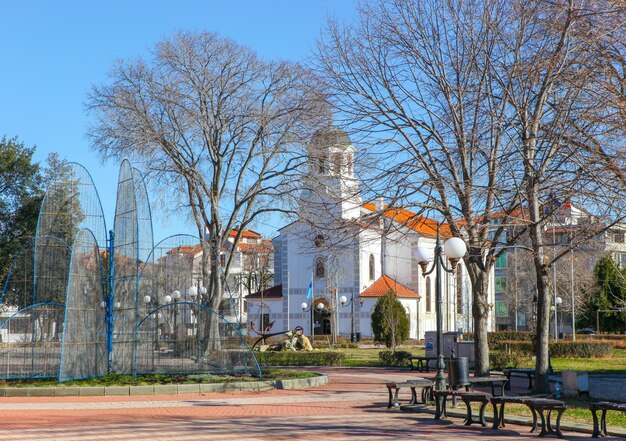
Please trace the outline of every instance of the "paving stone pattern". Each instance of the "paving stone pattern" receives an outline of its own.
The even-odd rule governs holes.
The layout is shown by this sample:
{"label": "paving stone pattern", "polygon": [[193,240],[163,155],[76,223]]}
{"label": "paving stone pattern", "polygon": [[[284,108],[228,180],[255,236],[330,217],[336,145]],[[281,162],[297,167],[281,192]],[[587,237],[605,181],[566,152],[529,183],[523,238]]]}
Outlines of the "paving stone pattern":
{"label": "paving stone pattern", "polygon": [[[129,441],[142,440],[273,440],[351,440],[358,441],[381,440],[448,440],[461,438],[503,441],[525,439],[536,439],[527,426],[507,425],[507,429],[496,431],[479,427],[464,427],[461,419],[453,418],[447,421],[434,421],[431,414],[411,414],[392,409],[386,409],[387,393],[384,383],[390,380],[401,381],[416,377],[415,373],[377,369],[327,369],[331,382],[324,386],[308,389],[196,394],[169,396],[84,396],[62,397],[0,397],[0,441],[57,440],[68,441],[81,440]],[[589,434],[566,433],[566,439],[578,440],[589,439]]]}

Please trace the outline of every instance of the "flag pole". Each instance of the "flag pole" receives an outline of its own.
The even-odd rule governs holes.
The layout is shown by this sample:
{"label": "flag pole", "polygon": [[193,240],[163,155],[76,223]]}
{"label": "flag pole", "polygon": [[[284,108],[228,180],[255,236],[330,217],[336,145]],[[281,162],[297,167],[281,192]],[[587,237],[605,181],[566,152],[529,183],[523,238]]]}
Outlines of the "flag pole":
{"label": "flag pole", "polygon": [[314,273],[312,270],[311,277],[311,306],[310,304],[311,312],[311,342],[315,341],[314,340],[314,301],[315,297],[314,292]]}

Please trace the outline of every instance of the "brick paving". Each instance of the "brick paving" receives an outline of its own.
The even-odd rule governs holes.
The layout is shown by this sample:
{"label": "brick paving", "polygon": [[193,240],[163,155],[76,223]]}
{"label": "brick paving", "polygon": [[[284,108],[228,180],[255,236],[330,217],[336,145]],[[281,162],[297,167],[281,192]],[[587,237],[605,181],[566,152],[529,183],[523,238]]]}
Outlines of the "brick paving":
{"label": "brick paving", "polygon": [[[57,440],[69,441],[80,440],[182,440],[273,440],[347,440],[358,441],[403,439],[430,440],[446,440],[462,438],[492,440],[534,439],[527,426],[507,425],[506,429],[496,431],[475,426],[465,427],[460,419],[453,418],[443,422],[434,421],[431,414],[412,414],[386,409],[387,393],[383,383],[389,380],[404,380],[417,376],[410,372],[369,369],[327,369],[331,381],[329,385],[307,390],[277,390],[262,392],[242,392],[170,396],[21,398],[0,398],[0,441]],[[589,439],[589,435],[566,433],[566,439]]]}

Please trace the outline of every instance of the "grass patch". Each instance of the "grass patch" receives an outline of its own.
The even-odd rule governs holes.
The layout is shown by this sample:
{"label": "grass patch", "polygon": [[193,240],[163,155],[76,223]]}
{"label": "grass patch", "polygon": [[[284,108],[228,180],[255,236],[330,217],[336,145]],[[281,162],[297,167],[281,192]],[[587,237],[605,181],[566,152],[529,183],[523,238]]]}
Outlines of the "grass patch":
{"label": "grass patch", "polygon": [[[259,378],[249,375],[229,375],[195,374],[186,375],[176,374],[166,374],[144,375],[138,376],[110,374],[102,377],[69,381],[60,383],[55,379],[21,379],[0,381],[0,387],[64,387],[143,386],[152,385],[214,383],[245,382],[259,381]],[[284,369],[263,369],[262,374],[262,380],[281,380],[301,378],[308,378],[318,376],[313,372]]]}
{"label": "grass patch", "polygon": [[554,370],[558,371],[567,370],[579,370],[596,373],[617,374],[626,374],[626,349],[615,349],[612,356],[607,358],[552,358],[552,363]]}
{"label": "grass patch", "polygon": [[[345,353],[344,366],[359,367],[382,367],[386,365],[381,360],[379,356],[379,352],[387,350],[387,348],[381,346],[376,348],[357,348],[335,349]],[[397,349],[410,352],[414,356],[424,356],[425,352],[423,349],[419,349],[413,346],[402,346]]]}

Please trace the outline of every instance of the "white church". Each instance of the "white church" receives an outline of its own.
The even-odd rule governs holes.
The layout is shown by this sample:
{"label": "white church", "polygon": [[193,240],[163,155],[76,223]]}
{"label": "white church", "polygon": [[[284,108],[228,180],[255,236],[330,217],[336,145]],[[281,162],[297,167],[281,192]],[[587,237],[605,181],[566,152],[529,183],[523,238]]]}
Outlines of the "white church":
{"label": "white church", "polygon": [[[309,146],[307,173],[299,202],[299,219],[281,229],[274,239],[274,288],[247,296],[248,320],[258,329],[274,321],[273,332],[302,326],[306,335],[330,335],[334,329],[341,336],[372,337],[370,318],[377,300],[389,290],[393,290],[405,308],[410,322],[410,339],[423,339],[425,332],[436,330],[435,274],[423,278],[414,250],[419,246],[434,250],[436,235],[436,222],[403,209],[388,209],[381,200],[363,203],[353,166],[355,150],[346,132],[330,125],[315,134]],[[462,261],[454,274],[444,273],[442,284],[444,331],[472,331],[470,282]],[[495,321],[491,312],[487,329],[494,330]],[[449,230],[443,224],[441,237],[444,241]],[[489,290],[489,304],[495,304],[493,290]]]}

